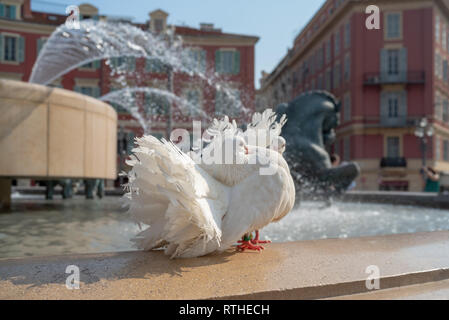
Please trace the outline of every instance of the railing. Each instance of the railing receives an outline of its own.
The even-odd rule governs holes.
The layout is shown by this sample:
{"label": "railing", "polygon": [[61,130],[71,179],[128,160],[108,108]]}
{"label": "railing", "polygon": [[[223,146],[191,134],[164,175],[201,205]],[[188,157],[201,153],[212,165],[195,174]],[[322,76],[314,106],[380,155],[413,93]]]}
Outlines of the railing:
{"label": "railing", "polygon": [[406,127],[408,122],[407,120],[407,116],[391,117],[385,116],[381,116],[380,119],[380,123],[382,127]]}
{"label": "railing", "polygon": [[400,72],[397,74],[390,74],[386,72],[368,73],[364,73],[364,84],[367,85],[393,84],[401,83],[416,84],[421,84],[425,83],[425,71],[411,71],[409,72]]}
{"label": "railing", "polygon": [[385,157],[381,159],[380,166],[382,168],[406,168],[407,166],[407,160],[403,157],[397,157],[393,158],[387,157]]}

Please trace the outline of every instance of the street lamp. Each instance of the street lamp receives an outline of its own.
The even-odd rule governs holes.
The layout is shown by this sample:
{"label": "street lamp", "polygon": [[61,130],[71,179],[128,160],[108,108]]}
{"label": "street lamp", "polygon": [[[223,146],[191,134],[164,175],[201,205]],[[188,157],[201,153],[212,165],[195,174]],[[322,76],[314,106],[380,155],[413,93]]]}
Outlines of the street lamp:
{"label": "street lamp", "polygon": [[428,122],[427,118],[423,118],[418,125],[415,130],[415,136],[420,139],[421,143],[422,159],[422,164],[424,168],[426,165],[426,159],[427,151],[428,139],[432,137],[434,134],[434,130],[432,125]]}

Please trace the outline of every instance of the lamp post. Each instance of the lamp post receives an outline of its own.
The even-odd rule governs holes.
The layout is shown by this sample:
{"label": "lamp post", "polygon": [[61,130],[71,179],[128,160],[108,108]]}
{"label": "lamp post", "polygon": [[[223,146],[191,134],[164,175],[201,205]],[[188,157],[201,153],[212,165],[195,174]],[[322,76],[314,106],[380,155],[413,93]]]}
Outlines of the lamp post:
{"label": "lamp post", "polygon": [[421,143],[422,159],[422,166],[425,167],[426,165],[426,160],[428,141],[434,134],[434,130],[432,125],[428,122],[427,118],[423,118],[418,125],[415,130],[415,136],[420,139]]}

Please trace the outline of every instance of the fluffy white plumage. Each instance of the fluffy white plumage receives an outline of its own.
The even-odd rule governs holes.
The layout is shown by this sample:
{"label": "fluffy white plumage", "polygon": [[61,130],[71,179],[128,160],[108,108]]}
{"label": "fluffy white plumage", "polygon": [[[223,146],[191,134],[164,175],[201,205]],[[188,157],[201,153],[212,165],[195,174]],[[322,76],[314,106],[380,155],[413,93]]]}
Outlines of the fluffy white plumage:
{"label": "fluffy white plumage", "polygon": [[[127,186],[129,211],[137,223],[142,223],[149,226],[136,237],[135,241],[138,247],[147,250],[164,247],[166,254],[173,258],[182,258],[195,257],[226,250],[240,239],[243,235],[262,228],[271,222],[278,221],[292,209],[294,203],[295,191],[292,179],[286,162],[279,152],[265,147],[247,146],[243,135],[233,129],[237,127],[233,125],[230,129],[233,133],[224,139],[232,139],[236,146],[234,155],[241,158],[243,164],[223,165],[216,167],[217,174],[197,164],[172,143],[164,140],[160,141],[151,135],[136,139],[137,148],[133,149],[134,154],[128,162],[132,169],[128,174],[129,182]],[[216,122],[213,130],[230,133],[226,127],[230,121]],[[274,175],[260,175],[260,168],[273,169]],[[211,146],[220,147],[217,139],[213,139]],[[270,120],[262,120],[266,125]],[[245,148],[250,151],[245,155]],[[267,119],[262,117],[255,120]]]}

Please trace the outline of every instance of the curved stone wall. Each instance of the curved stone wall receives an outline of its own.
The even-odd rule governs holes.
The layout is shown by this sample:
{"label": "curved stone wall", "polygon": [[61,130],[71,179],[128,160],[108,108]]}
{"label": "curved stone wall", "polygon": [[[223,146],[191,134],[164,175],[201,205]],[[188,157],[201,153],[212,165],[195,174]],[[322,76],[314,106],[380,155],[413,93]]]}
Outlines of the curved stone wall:
{"label": "curved stone wall", "polygon": [[111,106],[96,99],[67,90],[22,82],[0,79],[0,177],[37,178],[92,178],[115,179],[117,174],[116,170],[117,126],[117,114]]}

